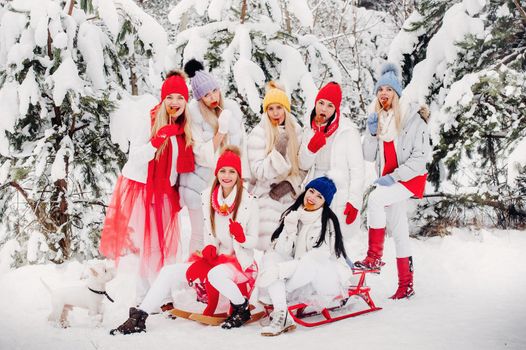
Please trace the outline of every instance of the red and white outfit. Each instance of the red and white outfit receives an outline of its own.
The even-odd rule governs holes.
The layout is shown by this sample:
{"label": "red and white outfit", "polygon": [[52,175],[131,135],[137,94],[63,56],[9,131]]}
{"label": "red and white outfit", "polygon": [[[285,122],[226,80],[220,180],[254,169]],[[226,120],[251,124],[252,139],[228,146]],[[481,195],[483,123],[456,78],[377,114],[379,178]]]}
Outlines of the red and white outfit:
{"label": "red and white outfit", "polygon": [[[316,98],[316,102],[321,99],[331,101],[336,107],[336,117],[326,129],[326,125],[318,126],[314,121],[306,120],[299,153],[299,168],[308,172],[303,183],[306,184],[313,179],[326,175],[334,181],[338,190],[330,207],[338,217],[344,239],[359,232],[360,220],[359,212],[362,207],[362,203],[364,179],[364,159],[361,151],[360,134],[356,125],[347,118],[342,118],[340,114],[340,105],[342,97],[340,87],[335,83],[329,83],[320,90]],[[317,146],[314,142],[318,134],[323,136],[323,146]]]}
{"label": "red and white outfit", "polygon": [[[140,254],[140,267],[136,299],[141,301],[162,266],[170,262],[174,262],[179,251],[180,234],[177,214],[180,210],[178,191],[175,187],[179,173],[194,171],[194,159],[191,145],[186,147],[183,123],[175,123],[176,135],[170,137],[164,149],[156,160],[155,156],[157,150],[150,141],[150,130],[146,130],[130,144],[129,158],[122,170],[122,175],[118,178],[112,198],[107,210],[99,248],[101,254],[118,262],[121,255],[131,252]],[[162,98],[174,92],[180,93],[188,97],[187,89],[183,79],[178,76],[172,76],[165,81],[162,92]],[[152,126],[157,111],[161,103],[151,110]]]}
{"label": "red and white outfit", "polygon": [[[426,165],[429,152],[429,138],[425,121],[417,114],[419,106],[413,106],[413,110],[409,110],[402,122],[402,130],[397,135],[394,121],[385,123],[389,125],[388,131],[384,135],[379,134],[377,139],[368,133],[364,137],[364,154],[367,160],[376,161],[380,176],[391,175],[397,182],[391,186],[378,186],[369,195],[367,210],[368,226],[375,229],[384,228],[394,237],[398,257],[405,257],[410,256],[408,221],[406,211],[407,199],[414,196],[422,199],[424,191],[427,175]],[[394,119],[392,110],[380,112],[380,120],[389,120]]]}
{"label": "red and white outfit", "polygon": [[430,154],[429,136],[426,123],[418,113],[420,108],[419,104],[411,104],[402,116],[402,128],[399,133],[396,129],[392,110],[379,112],[379,124],[384,123],[383,133],[373,137],[368,131],[364,137],[363,146],[365,160],[376,162],[378,172],[381,176],[390,175],[395,181],[394,185],[386,186],[378,185],[369,195],[367,207],[367,215],[369,230],[369,247],[366,259],[357,263],[365,267],[380,268],[383,264],[382,260],[385,230],[394,238],[399,276],[399,288],[392,298],[399,299],[413,295],[413,272],[407,213],[407,199],[413,196],[422,198],[427,177],[426,165]]}
{"label": "red and white outfit", "polygon": [[[214,192],[210,187],[202,193],[202,205],[204,218],[205,246],[202,255],[208,257],[211,250],[218,255],[209,260],[214,260],[213,266],[206,274],[206,279],[210,285],[234,304],[244,304],[245,296],[237,285],[246,282],[253,287],[256,271],[254,264],[254,248],[258,241],[258,210],[256,198],[243,188],[243,192],[235,221],[239,223],[243,229],[244,240],[241,244],[234,238],[229,228],[233,213],[229,212],[233,205],[237,193],[235,187],[225,199],[222,195],[222,191],[217,187]],[[139,308],[148,313],[158,310],[159,306],[169,297],[172,291],[180,290],[188,286],[189,274],[193,274],[192,267],[196,259],[191,257],[192,262],[169,265],[164,267]],[[210,220],[210,210],[214,209],[215,236],[212,232]],[[207,307],[204,313],[209,315],[214,313],[215,308]],[[210,203],[212,197],[212,209]]]}

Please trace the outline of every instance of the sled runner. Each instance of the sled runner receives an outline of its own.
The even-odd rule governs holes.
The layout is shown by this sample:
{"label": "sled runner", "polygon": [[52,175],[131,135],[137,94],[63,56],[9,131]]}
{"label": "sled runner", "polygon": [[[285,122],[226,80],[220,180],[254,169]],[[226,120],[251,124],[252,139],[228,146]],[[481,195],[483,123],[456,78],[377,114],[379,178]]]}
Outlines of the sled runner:
{"label": "sled runner", "polygon": [[[308,311],[309,304],[301,303],[295,304],[288,307],[289,313],[296,323],[306,327],[312,327],[334,322],[340,320],[357,316],[371,312],[383,309],[376,306],[373,301],[370,295],[370,287],[366,286],[365,281],[365,277],[367,273],[374,273],[378,274],[379,270],[358,270],[354,269],[352,275],[360,275],[357,285],[348,286],[347,295],[338,300],[338,305],[332,307],[324,308],[320,311]],[[368,308],[358,311],[346,313],[341,313],[350,307],[354,296],[360,297],[367,304]],[[268,316],[273,309],[272,305],[263,305]],[[310,321],[307,319],[320,315],[322,319],[318,321]]]}
{"label": "sled runner", "polygon": [[[213,316],[209,316],[198,313],[194,313],[174,308],[175,309],[170,310],[170,315],[176,317],[183,318],[195,321],[206,325],[217,326],[224,322],[228,316],[226,313],[220,313]],[[247,323],[255,322],[262,318],[266,315],[266,311],[262,311],[251,315],[250,319]],[[250,310],[254,310],[254,307],[250,305]]]}

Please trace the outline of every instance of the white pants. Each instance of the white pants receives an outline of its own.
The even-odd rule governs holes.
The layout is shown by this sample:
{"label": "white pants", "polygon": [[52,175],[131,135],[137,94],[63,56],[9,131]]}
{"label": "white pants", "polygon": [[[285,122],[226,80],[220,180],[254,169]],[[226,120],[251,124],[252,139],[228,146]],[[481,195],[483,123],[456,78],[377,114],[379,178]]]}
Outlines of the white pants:
{"label": "white pants", "polygon": [[[171,299],[172,291],[176,291],[188,287],[186,276],[186,271],[192,263],[176,263],[178,264],[167,265],[162,268],[157,278],[151,286],[143,301],[139,306],[140,309],[148,313],[158,311],[160,306],[164,304],[166,300]],[[236,284],[247,281],[246,277],[239,273],[233,264],[221,264],[211,269],[208,274],[208,279],[212,285],[217,290],[234,304],[238,305],[244,303],[245,299]]]}
{"label": "white pants", "polygon": [[[298,266],[291,276],[284,278],[279,278],[266,289],[275,309],[281,310],[287,308],[287,295],[310,284],[320,301],[324,301],[331,300],[343,292],[340,282],[340,278],[337,263],[329,260],[323,262],[306,256],[299,261]],[[262,261],[262,272],[269,264],[278,264],[290,260],[275,252],[270,252],[265,254]]]}
{"label": "white pants", "polygon": [[192,209],[188,208],[189,215],[191,227],[191,234],[189,246],[189,256],[193,253],[198,250],[203,250],[203,226],[204,220],[202,208]]}
{"label": "white pants", "polygon": [[367,206],[367,214],[368,226],[375,229],[386,228],[387,232],[394,238],[397,257],[406,257],[411,256],[411,252],[409,238],[409,231],[407,213],[407,200],[413,195],[406,187],[399,183],[389,186],[378,186],[370,193]]}

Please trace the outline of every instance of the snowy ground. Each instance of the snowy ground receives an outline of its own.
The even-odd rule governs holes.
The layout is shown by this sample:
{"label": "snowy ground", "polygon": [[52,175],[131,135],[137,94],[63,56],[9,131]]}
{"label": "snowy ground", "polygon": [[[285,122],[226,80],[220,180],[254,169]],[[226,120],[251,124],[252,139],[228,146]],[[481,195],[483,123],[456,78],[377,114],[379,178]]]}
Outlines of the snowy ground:
{"label": "snowy ground", "polygon": [[[424,240],[413,240],[416,296],[409,301],[392,301],[387,298],[396,288],[396,269],[394,261],[394,248],[392,240],[387,240],[386,253],[387,265],[379,276],[371,276],[368,280],[374,300],[384,310],[312,329],[300,327],[292,333],[273,338],[260,337],[258,323],[230,331],[204,326],[185,320],[169,320],[160,315],[153,315],[147,320],[148,332],[138,335],[112,337],[107,333],[126,319],[128,307],[134,302],[133,272],[136,260],[130,257],[123,260],[118,275],[108,286],[108,293],[117,300],[113,305],[106,300],[106,317],[101,328],[91,326],[86,310],[77,309],[70,313],[72,328],[66,329],[55,328],[46,321],[50,310],[49,295],[40,282],[41,277],[51,284],[78,278],[85,266],[75,262],[60,267],[53,265],[29,266],[7,272],[0,276],[0,350],[51,349],[55,350],[114,349],[219,349],[263,349],[279,346],[283,349],[339,349],[344,348],[361,349],[526,349],[526,333],[524,329],[526,312],[526,233],[514,231],[472,231],[462,230],[449,237]],[[354,258],[361,257],[365,249],[366,233],[359,237],[355,237],[352,242]]]}

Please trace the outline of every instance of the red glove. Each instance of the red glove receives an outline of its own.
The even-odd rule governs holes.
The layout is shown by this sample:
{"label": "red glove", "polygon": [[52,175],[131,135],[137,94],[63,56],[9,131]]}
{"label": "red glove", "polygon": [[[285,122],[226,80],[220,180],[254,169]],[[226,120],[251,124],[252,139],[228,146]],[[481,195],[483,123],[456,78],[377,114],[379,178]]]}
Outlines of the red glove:
{"label": "red glove", "polygon": [[176,135],[179,128],[178,126],[172,124],[168,124],[160,128],[154,137],[152,137],[151,141],[152,145],[156,148],[159,148],[162,144],[168,137]]}
{"label": "red glove", "polygon": [[315,153],[322,147],[326,144],[326,138],[324,133],[320,131],[316,132],[315,133],[309,142],[307,147],[311,152]]}
{"label": "red glove", "polygon": [[230,232],[237,242],[242,243],[244,243],[246,239],[243,228],[238,222],[234,221],[230,218],[229,221],[230,222],[229,226],[229,230]]}
{"label": "red glove", "polygon": [[350,225],[351,224],[355,221],[356,217],[357,217],[358,211],[353,205],[348,202],[346,203],[346,207],[344,211],[344,215],[346,215],[346,224]]}
{"label": "red glove", "polygon": [[213,264],[215,259],[217,258],[217,248],[213,245],[207,245],[202,251],[201,253],[203,257],[208,263]]}

